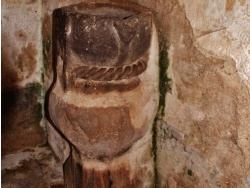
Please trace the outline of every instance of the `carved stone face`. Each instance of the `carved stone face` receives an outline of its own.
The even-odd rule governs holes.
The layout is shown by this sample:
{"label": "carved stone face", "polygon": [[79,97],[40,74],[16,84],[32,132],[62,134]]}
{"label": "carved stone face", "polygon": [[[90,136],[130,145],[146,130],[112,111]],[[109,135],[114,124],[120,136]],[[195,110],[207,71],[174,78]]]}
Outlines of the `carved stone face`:
{"label": "carved stone face", "polygon": [[152,16],[149,10],[134,4],[109,0],[105,0],[110,3],[99,2],[91,3],[83,3],[54,10],[53,21],[54,38],[55,42],[53,55],[57,62],[57,79],[51,93],[49,103],[49,109],[51,117],[54,123],[65,136],[71,144],[75,146],[82,155],[88,158],[111,158],[120,154],[127,150],[138,140],[144,136],[146,132],[151,131],[151,126],[156,112],[158,100],[158,70],[157,59],[158,51],[156,30],[153,24]]}

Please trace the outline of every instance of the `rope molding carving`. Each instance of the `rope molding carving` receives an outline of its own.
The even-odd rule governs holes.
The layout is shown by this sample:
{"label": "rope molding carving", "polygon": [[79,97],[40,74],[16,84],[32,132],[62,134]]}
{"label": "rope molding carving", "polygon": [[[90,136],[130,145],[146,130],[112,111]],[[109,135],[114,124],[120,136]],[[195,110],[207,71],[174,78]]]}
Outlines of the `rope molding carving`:
{"label": "rope molding carving", "polygon": [[73,75],[77,78],[86,79],[84,80],[104,81],[109,81],[116,80],[129,79],[138,76],[146,70],[147,66],[147,62],[143,60],[138,60],[137,62],[132,64],[123,66],[115,67],[98,67],[82,66],[77,68],[73,71]]}
{"label": "rope molding carving", "polygon": [[[158,45],[157,29],[154,23],[152,12],[147,8],[131,2],[115,0],[87,0],[81,3],[59,8],[53,11],[53,59],[55,74],[55,79],[51,88],[48,108],[51,120],[59,132],[65,136],[71,148],[69,157],[64,164],[64,186],[73,188],[96,187],[104,188],[109,187],[153,187],[155,179],[154,164],[152,153],[152,127],[157,111],[159,96],[159,75],[158,56],[159,52]],[[138,168],[134,168],[135,163]]]}
{"label": "rope molding carving", "polygon": [[68,89],[77,91],[82,92],[86,94],[101,93],[105,93],[113,91],[129,91],[135,88],[139,85],[141,80],[138,76],[144,72],[147,68],[147,64],[148,54],[146,54],[140,58],[136,62],[131,64],[127,64],[123,66],[113,67],[89,66],[85,65],[72,69],[65,75],[67,79],[65,78],[66,84],[64,89],[68,90]]}

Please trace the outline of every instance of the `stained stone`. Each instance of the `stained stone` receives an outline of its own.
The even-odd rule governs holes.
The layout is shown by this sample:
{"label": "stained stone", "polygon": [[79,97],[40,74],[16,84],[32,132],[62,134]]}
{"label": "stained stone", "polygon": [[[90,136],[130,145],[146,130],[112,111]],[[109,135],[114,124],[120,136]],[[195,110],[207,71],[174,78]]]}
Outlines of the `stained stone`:
{"label": "stained stone", "polygon": [[16,152],[16,151],[25,149],[39,145],[44,145],[46,142],[46,136],[43,129],[40,125],[42,118],[42,107],[38,100],[41,88],[40,84],[35,84],[28,87],[20,89],[3,90],[2,93],[2,140],[2,154],[4,155]]}
{"label": "stained stone", "polygon": [[69,187],[111,187],[137,187],[144,187],[153,183],[154,170],[151,149],[152,138],[151,131],[158,104],[158,48],[156,31],[151,12],[147,9],[136,4],[123,2],[109,1],[97,1],[93,3],[82,3],[58,9],[53,12],[53,55],[55,70],[55,78],[49,101],[49,112],[54,125],[66,138],[71,146],[71,153],[64,166],[65,180],[65,185]]}

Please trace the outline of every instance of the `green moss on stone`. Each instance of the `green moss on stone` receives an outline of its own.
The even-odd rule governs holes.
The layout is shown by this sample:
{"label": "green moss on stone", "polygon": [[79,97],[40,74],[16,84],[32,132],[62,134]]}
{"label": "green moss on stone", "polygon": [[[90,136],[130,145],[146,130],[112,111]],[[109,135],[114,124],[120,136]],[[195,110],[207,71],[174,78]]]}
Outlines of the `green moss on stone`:
{"label": "green moss on stone", "polygon": [[169,65],[168,52],[168,43],[166,39],[164,39],[162,45],[159,57],[160,77],[159,88],[160,94],[159,103],[158,116],[162,117],[163,116],[164,116],[165,110],[165,106],[166,100],[165,102],[166,94],[167,92],[171,90],[170,84],[168,83],[172,80],[168,78],[167,71]]}
{"label": "green moss on stone", "polygon": [[47,62],[49,59],[51,51],[51,46],[52,40],[51,36],[49,32],[47,32],[47,33],[44,37],[43,35],[42,46],[42,50],[43,64],[41,72],[42,72],[41,76],[42,78],[42,82],[44,82],[44,78],[47,70]]}
{"label": "green moss on stone", "polygon": [[159,120],[163,117],[165,113],[166,93],[171,90],[170,83],[169,85],[170,80],[167,75],[167,70],[169,65],[168,52],[168,43],[166,39],[163,39],[161,48],[159,56],[159,66],[160,70],[159,75],[159,90],[160,94],[159,99],[159,103],[157,116],[155,117],[152,132],[152,153],[154,161],[155,166],[154,167],[154,187],[156,188],[160,186],[157,168],[157,136],[158,124]]}
{"label": "green moss on stone", "polygon": [[191,169],[187,169],[189,170],[187,172],[189,176],[193,176],[193,173]]}
{"label": "green moss on stone", "polygon": [[51,36],[48,32],[46,35],[47,36],[44,36],[42,44],[43,48],[43,55],[44,67],[45,71],[47,68],[46,61],[48,60],[51,49],[51,40],[52,42],[51,37]]}
{"label": "green moss on stone", "polygon": [[38,97],[42,97],[43,91],[42,93],[43,87],[40,83],[29,83],[27,84],[26,84],[25,88],[29,89],[27,88],[29,88],[33,90],[34,89],[35,89],[38,95]]}
{"label": "green moss on stone", "polygon": [[158,117],[156,116],[154,120],[152,132],[152,154],[154,162],[154,187],[157,188],[159,184],[159,181],[157,167],[157,127]]}
{"label": "green moss on stone", "polygon": [[[33,94],[34,96],[34,93],[37,98],[37,102],[36,100],[37,103],[36,108],[35,107],[34,112],[35,110],[37,115],[36,122],[41,122],[43,118],[42,112],[43,110],[43,104],[39,102],[39,98],[40,99],[44,97],[43,94],[43,86],[39,83],[31,83],[27,84],[25,88],[27,89],[25,90],[31,91]],[[32,96],[26,96],[27,100],[28,99]]]}

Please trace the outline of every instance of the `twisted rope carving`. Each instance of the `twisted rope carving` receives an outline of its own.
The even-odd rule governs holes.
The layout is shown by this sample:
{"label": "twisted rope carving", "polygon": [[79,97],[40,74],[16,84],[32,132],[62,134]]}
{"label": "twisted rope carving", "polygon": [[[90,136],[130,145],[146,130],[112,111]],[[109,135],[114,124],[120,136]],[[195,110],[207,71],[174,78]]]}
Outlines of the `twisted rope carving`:
{"label": "twisted rope carving", "polygon": [[133,77],[135,77],[139,75],[146,70],[147,66],[147,62],[143,60],[140,59],[135,63],[128,65],[117,67],[97,67],[83,66],[76,68],[73,72],[76,78],[84,79],[86,80],[105,81],[120,80],[125,79],[129,79]]}

